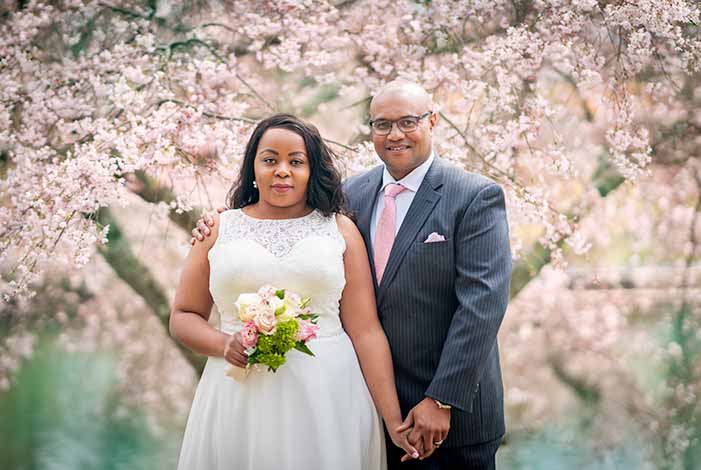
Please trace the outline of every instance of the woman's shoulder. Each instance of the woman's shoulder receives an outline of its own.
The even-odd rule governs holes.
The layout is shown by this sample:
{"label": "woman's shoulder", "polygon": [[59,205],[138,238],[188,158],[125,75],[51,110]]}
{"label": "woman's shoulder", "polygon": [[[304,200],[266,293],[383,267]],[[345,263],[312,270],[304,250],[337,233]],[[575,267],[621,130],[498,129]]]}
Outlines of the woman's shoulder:
{"label": "woman's shoulder", "polygon": [[[222,231],[222,225],[227,223],[227,219],[233,214],[226,214],[233,211],[231,210],[225,210],[220,213],[220,212],[216,210],[203,215],[205,222],[210,231],[210,232],[201,243],[204,244],[207,250],[211,249],[219,238]],[[208,223],[207,216],[211,219],[212,223]]]}
{"label": "woman's shoulder", "polygon": [[336,219],[337,224],[340,230],[358,230],[355,224],[350,217],[342,213],[337,213],[333,215]]}
{"label": "woman's shoulder", "polygon": [[356,225],[352,219],[346,215],[338,212],[335,216],[338,229],[341,234],[347,243],[351,242],[358,239],[362,240],[362,237]]}

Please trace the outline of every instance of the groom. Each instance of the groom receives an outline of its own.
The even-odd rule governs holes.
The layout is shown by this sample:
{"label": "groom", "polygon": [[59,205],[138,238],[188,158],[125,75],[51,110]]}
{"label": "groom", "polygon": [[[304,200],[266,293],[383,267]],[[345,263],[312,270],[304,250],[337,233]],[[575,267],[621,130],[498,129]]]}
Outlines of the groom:
{"label": "groom", "polygon": [[[344,185],[349,210],[354,214],[366,244],[373,272],[379,316],[391,348],[398,394],[410,442],[424,454],[421,460],[409,460],[387,439],[388,469],[489,469],[495,467],[495,455],[505,430],[503,410],[503,389],[496,336],[506,309],[511,269],[511,258],[503,192],[499,186],[487,178],[461,170],[444,162],[433,152],[432,133],[437,120],[430,97],[419,85],[404,81],[396,81],[387,85],[373,98],[370,108],[372,137],[375,149],[384,164],[348,180]],[[193,234],[201,241],[209,230],[201,218]]]}
{"label": "groom", "polygon": [[483,469],[495,467],[495,455],[505,430],[503,410],[503,390],[496,336],[507,306],[511,268],[511,258],[503,192],[498,185],[486,178],[452,167],[433,152],[432,133],[437,119],[430,96],[418,85],[403,80],[387,84],[373,99],[370,108],[372,138],[375,149],[384,164],[348,180],[344,185],[349,207],[365,240],[373,270],[379,315],[391,347],[397,387],[406,429],[411,429],[409,441],[423,447],[426,459],[400,464],[401,449],[387,443],[389,469],[411,468],[434,469]]}

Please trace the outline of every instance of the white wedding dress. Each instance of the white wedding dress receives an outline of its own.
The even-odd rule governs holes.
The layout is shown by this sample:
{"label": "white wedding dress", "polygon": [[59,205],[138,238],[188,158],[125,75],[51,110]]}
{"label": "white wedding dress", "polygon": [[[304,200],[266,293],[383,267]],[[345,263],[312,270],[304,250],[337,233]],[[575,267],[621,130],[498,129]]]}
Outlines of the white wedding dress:
{"label": "white wedding dress", "polygon": [[231,334],[241,328],[234,303],[241,292],[256,292],[262,285],[269,284],[312,298],[311,309],[319,315],[320,337],[307,343],[315,358],[293,350],[286,354],[287,362],[274,373],[258,364],[241,384],[226,375],[230,365],[221,358],[209,358],[195,394],[183,440],[178,470],[301,470],[327,469],[372,470],[386,468],[383,429],[360,369],[351,341],[342,328],[339,316],[339,300],[345,284],[343,257],[345,242],[337,227],[335,217],[325,217],[316,210],[303,218],[278,220],[255,219],[238,210],[230,210],[221,214],[218,238],[209,253],[210,271],[210,291],[221,314],[219,328]]}

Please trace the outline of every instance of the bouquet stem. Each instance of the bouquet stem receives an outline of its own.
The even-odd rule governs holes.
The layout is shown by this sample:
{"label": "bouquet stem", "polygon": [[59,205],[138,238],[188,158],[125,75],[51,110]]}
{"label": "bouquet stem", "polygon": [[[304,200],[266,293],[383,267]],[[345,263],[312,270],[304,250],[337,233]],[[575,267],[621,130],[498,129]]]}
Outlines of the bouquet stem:
{"label": "bouquet stem", "polygon": [[236,366],[231,366],[228,371],[226,375],[233,378],[235,380],[240,383],[244,382],[248,376],[250,372],[250,366],[247,365],[245,368],[243,368]]}

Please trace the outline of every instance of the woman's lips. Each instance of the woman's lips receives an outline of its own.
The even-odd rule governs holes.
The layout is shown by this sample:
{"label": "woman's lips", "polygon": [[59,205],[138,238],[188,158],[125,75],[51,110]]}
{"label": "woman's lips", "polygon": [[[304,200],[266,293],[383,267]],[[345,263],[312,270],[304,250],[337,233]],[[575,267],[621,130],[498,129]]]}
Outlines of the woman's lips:
{"label": "woman's lips", "polygon": [[280,185],[274,185],[273,187],[272,185],[272,190],[278,193],[285,193],[291,190],[292,188],[292,186]]}

